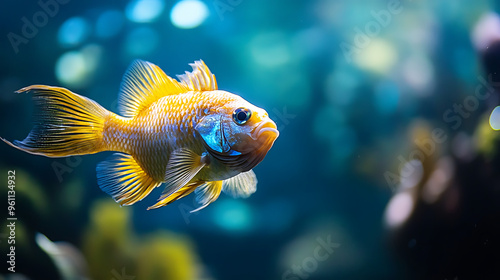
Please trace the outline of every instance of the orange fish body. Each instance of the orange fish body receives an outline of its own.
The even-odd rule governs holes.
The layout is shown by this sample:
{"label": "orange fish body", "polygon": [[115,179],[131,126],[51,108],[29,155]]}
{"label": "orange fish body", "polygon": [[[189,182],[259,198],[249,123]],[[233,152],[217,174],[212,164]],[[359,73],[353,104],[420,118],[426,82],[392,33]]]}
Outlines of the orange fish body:
{"label": "orange fish body", "polygon": [[39,109],[37,123],[25,140],[12,142],[2,139],[11,146],[30,153],[54,157],[88,154],[104,151],[117,151],[109,159],[97,165],[98,186],[122,205],[130,205],[141,200],[155,188],[165,182],[165,188],[158,202],[147,209],[162,207],[195,191],[197,195],[197,200],[201,205],[196,211],[216,200],[222,190],[234,197],[246,197],[255,192],[257,181],[252,169],[264,158],[279,134],[274,123],[264,110],[249,103],[239,96],[219,90],[214,76],[201,60],[191,64],[193,72],[178,76],[181,83],[169,77],[157,66],[143,61],[135,61],[126,73],[120,90],[119,105],[121,116],[106,110],[94,101],[62,88],[35,85],[20,90],[19,92],[33,92],[35,103]]}

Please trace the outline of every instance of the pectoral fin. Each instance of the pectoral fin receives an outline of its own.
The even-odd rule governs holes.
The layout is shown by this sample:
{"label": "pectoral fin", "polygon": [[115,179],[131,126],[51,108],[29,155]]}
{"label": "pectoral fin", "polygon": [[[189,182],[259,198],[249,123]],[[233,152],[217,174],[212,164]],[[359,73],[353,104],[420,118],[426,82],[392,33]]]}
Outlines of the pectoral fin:
{"label": "pectoral fin", "polygon": [[216,200],[219,196],[221,192],[222,188],[222,181],[213,181],[209,182],[206,182],[199,186],[195,191],[196,197],[196,201],[202,205],[198,208],[194,210],[190,211],[192,213],[200,210],[204,208]]}
{"label": "pectoral fin", "polygon": [[97,165],[97,172],[98,184],[101,189],[108,194],[113,197],[113,199],[122,205],[131,205],[138,201],[142,200],[146,196],[156,187],[162,184],[160,182],[156,181],[147,174],[131,155],[117,153],[109,157],[106,161],[102,162]]}
{"label": "pectoral fin", "polygon": [[247,198],[256,191],[257,179],[254,172],[252,170],[244,172],[223,181],[222,191],[227,194],[235,198]]}
{"label": "pectoral fin", "polygon": [[167,169],[165,177],[166,186],[159,200],[161,201],[179,190],[183,187],[187,185],[206,164],[207,158],[206,154],[201,156],[188,149],[183,148],[173,152],[167,165]]}

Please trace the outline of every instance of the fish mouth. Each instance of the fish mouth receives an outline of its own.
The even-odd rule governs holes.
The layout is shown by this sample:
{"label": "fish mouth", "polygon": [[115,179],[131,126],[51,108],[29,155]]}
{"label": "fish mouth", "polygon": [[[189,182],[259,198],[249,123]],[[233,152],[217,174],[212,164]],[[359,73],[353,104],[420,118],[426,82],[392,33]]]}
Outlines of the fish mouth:
{"label": "fish mouth", "polygon": [[276,125],[272,120],[267,120],[269,121],[264,121],[257,126],[253,131],[251,134],[252,139],[264,142],[268,142],[265,140],[269,140],[269,138],[273,139],[273,142],[279,136],[279,132]]}

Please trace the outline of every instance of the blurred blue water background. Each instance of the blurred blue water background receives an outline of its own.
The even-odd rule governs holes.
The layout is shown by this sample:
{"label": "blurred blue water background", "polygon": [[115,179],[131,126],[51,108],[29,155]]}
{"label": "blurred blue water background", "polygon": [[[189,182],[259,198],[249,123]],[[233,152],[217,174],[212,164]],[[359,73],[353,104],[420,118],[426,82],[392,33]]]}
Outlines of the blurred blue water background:
{"label": "blurred blue water background", "polygon": [[[79,157],[54,159],[26,154],[0,143],[0,171],[17,170],[16,251],[18,273],[30,279],[119,279],[124,273],[136,279],[448,279],[475,272],[461,270],[468,256],[455,260],[452,255],[455,251],[444,248],[431,266],[426,262],[444,240],[453,239],[450,248],[466,243],[473,228],[489,217],[497,221],[500,211],[494,207],[472,214],[463,202],[470,185],[490,190],[498,199],[499,187],[498,174],[498,138],[488,123],[489,114],[498,103],[495,63],[497,51],[487,52],[500,36],[497,1],[354,1],[142,0],[116,1],[22,1],[3,1],[0,19],[0,137],[23,140],[32,126],[33,103],[28,95],[14,95],[14,91],[32,84],[60,85],[94,100],[117,113],[117,95],[123,73],[135,58],[154,62],[172,77],[191,69],[187,64],[202,58],[217,78],[219,88],[237,94],[268,111],[282,133],[265,159],[255,170],[259,181],[257,192],[248,199],[233,199],[223,195],[213,204],[196,214],[188,214],[194,207],[192,195],[158,210],[146,211],[162,191],[158,190],[132,207],[120,207],[97,186],[95,166],[112,152]],[[500,258],[489,249],[499,248],[494,223],[485,223],[485,258],[497,264]],[[61,266],[43,245],[59,249],[73,261]],[[329,240],[336,245],[334,250],[323,249],[327,259],[319,260],[314,250]],[[2,222],[6,223],[7,189],[0,187]],[[420,213],[415,226],[407,226],[422,200],[427,210]],[[492,89],[488,98],[470,98],[482,84],[482,92]],[[2,255],[8,254],[7,229],[3,226]],[[442,224],[448,225],[449,234],[433,239]],[[433,132],[445,135],[446,140],[429,142]],[[478,199],[470,207],[499,204]],[[16,279],[6,269],[0,272],[5,279]],[[487,276],[499,274],[479,268]],[[52,244],[36,233],[58,242]],[[464,115],[454,105],[465,107]],[[472,244],[464,249],[476,252]],[[411,177],[401,174],[410,169]]]}

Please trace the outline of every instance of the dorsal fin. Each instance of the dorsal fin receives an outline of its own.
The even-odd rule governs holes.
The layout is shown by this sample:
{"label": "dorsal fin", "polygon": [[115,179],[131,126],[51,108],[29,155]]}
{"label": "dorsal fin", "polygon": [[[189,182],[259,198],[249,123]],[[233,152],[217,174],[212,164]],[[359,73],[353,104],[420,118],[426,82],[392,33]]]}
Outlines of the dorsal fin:
{"label": "dorsal fin", "polygon": [[183,85],[194,91],[210,91],[218,89],[216,80],[214,76],[206,65],[202,60],[198,60],[193,63],[189,64],[193,69],[192,73],[186,71],[184,75],[177,75],[178,79],[180,80]]}
{"label": "dorsal fin", "polygon": [[120,113],[127,117],[134,117],[141,111],[157,100],[165,96],[182,93],[189,91],[188,87],[169,77],[157,66],[149,62],[139,60],[135,60],[128,69],[125,74],[121,85],[118,102]]}

